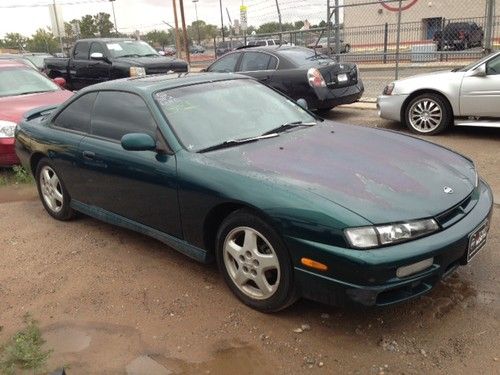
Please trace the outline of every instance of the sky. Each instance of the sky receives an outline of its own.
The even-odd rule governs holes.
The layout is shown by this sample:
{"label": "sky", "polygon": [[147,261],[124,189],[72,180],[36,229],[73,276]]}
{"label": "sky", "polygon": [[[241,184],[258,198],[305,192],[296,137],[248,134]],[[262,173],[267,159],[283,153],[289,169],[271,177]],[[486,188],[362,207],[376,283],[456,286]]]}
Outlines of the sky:
{"label": "sky", "polygon": [[[129,33],[139,30],[145,32],[155,29],[167,28],[163,21],[174,24],[172,0],[116,0],[114,4],[118,28],[120,32]],[[51,4],[54,0],[0,0],[0,39],[8,32],[18,32],[26,36],[30,36],[39,28],[46,28],[50,26],[50,15],[47,5]],[[326,0],[279,0],[283,22],[291,22],[307,19],[315,24],[326,17]],[[87,14],[95,14],[101,12],[112,14],[111,3],[107,0],[56,0],[62,11],[62,18],[67,22],[73,19],[78,19]],[[268,21],[277,21],[276,0],[243,0],[248,9],[248,24],[257,26]],[[212,24],[220,25],[220,13],[219,0],[198,0],[197,5],[199,19]],[[222,0],[224,24],[229,24],[226,7],[232,20],[239,19],[239,10],[242,0]],[[195,5],[191,0],[184,0],[186,23],[190,24],[196,20]],[[180,14],[178,9],[179,21],[180,26]]]}

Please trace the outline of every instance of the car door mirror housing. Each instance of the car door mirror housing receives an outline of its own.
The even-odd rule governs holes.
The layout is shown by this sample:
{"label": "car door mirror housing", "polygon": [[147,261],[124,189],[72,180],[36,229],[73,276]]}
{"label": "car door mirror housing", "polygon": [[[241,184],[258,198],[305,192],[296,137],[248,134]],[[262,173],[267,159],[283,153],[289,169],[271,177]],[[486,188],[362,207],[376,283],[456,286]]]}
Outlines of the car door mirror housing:
{"label": "car door mirror housing", "polygon": [[121,144],[124,149],[130,151],[151,151],[156,150],[156,142],[151,135],[144,133],[130,133],[124,135],[121,140]]}
{"label": "car door mirror housing", "polygon": [[308,105],[306,100],[302,98],[301,98],[299,99],[298,99],[296,103],[301,107],[306,110],[308,109]]}
{"label": "car door mirror housing", "polygon": [[58,85],[59,87],[64,88],[65,88],[66,84],[66,80],[62,77],[55,77],[52,81]]}
{"label": "car door mirror housing", "polygon": [[90,57],[92,60],[105,61],[106,59],[102,52],[94,52],[92,53],[91,53]]}
{"label": "car door mirror housing", "polygon": [[473,77],[484,77],[487,75],[486,68],[486,64],[482,64],[479,66],[470,73],[470,76]]}

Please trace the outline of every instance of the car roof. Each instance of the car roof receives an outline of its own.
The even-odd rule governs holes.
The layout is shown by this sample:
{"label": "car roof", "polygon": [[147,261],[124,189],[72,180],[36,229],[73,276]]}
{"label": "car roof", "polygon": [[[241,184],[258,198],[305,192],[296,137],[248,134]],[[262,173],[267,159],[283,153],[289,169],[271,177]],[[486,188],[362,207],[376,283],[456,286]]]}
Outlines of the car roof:
{"label": "car roof", "polygon": [[152,93],[157,91],[192,85],[228,80],[239,79],[252,79],[251,77],[229,73],[170,73],[168,74],[154,75],[136,78],[127,78],[109,81],[87,87],[87,88],[80,91],[83,92],[106,90],[128,91],[133,92]]}
{"label": "car roof", "polygon": [[105,43],[117,42],[130,41],[136,41],[135,39],[131,38],[88,38],[84,39],[80,39],[76,41],[78,42],[83,41],[89,42],[93,42],[97,41]]}
{"label": "car roof", "polygon": [[32,69],[25,64],[15,60],[18,58],[14,57],[10,57],[3,58],[1,54],[0,57],[0,68],[10,68],[10,67],[27,68]]}

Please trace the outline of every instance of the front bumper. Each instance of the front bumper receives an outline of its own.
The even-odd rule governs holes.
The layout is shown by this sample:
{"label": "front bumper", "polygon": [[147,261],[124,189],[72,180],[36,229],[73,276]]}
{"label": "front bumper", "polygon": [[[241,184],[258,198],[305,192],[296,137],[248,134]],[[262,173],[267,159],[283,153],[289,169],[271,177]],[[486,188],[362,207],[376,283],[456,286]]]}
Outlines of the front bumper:
{"label": "front bumper", "polygon": [[408,95],[382,95],[377,98],[377,105],[378,115],[382,118],[395,121],[401,122],[401,116],[402,110],[404,103],[408,97]]}
{"label": "front bumper", "polygon": [[0,167],[10,167],[14,165],[19,164],[20,162],[15,152],[15,138],[0,138]]}
{"label": "front bumper", "polygon": [[[432,235],[401,244],[373,250],[354,250],[288,237],[287,242],[293,256],[295,280],[302,296],[306,298],[333,305],[341,305],[351,301],[370,306],[380,306],[393,304],[417,297],[431,290],[439,280],[466,262],[466,255],[470,235],[492,212],[493,200],[492,193],[488,185],[482,181],[479,186],[480,196],[475,206],[468,214],[455,224]],[[430,258],[434,258],[433,265],[425,270],[404,278],[397,278],[396,269]],[[325,273],[308,269],[300,263],[300,257],[306,257],[328,265],[329,270]]]}

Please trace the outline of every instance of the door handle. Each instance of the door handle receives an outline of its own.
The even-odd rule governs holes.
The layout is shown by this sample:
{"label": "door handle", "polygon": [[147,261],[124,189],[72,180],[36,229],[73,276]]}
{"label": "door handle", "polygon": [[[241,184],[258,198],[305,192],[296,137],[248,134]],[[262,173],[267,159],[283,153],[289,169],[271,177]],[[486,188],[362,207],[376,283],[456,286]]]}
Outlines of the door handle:
{"label": "door handle", "polygon": [[83,151],[83,158],[87,160],[94,160],[95,158],[95,153],[91,151]]}

